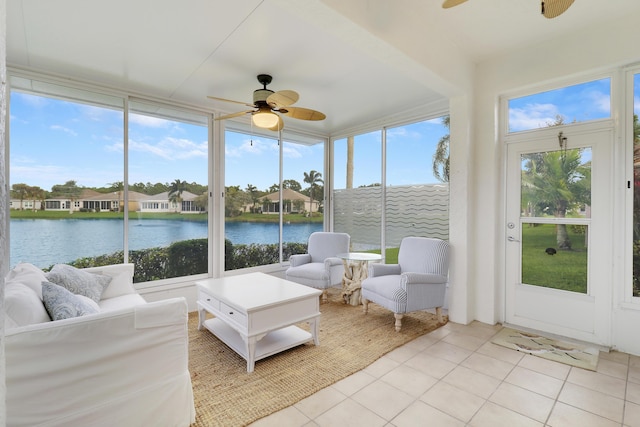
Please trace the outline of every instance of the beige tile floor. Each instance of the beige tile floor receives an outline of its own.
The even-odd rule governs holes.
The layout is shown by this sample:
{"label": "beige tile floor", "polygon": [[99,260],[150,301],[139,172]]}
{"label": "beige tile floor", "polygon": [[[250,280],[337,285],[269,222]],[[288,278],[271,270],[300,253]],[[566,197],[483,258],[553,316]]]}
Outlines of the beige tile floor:
{"label": "beige tile floor", "polygon": [[601,352],[597,372],[583,370],[504,348],[491,343],[491,337],[502,328],[475,322],[466,326],[450,323],[391,352],[361,371],[350,376],[281,411],[253,423],[251,427],[324,426],[394,426],[398,427],[427,425],[434,426],[514,427],[519,426],[596,427],[617,426],[640,427],[640,357],[617,352]]}

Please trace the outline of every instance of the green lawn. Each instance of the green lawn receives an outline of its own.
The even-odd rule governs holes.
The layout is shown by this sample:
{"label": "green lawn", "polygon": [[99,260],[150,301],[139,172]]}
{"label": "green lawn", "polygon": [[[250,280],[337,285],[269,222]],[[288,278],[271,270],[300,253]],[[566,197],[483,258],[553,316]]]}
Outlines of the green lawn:
{"label": "green lawn", "polygon": [[[15,219],[123,219],[123,212],[112,212],[108,211],[98,212],[75,212],[71,214],[67,211],[46,211],[16,210],[12,209],[10,212],[10,218]],[[207,213],[193,214],[167,213],[130,212],[129,219],[173,219],[199,221],[207,221]],[[279,222],[279,215],[275,214],[256,214],[246,213],[236,217],[227,217],[224,221],[235,222]],[[307,217],[301,214],[288,214],[284,216],[284,221],[291,223],[323,223],[323,215],[315,213],[313,217]]]}
{"label": "green lawn", "polygon": [[[585,234],[578,231],[585,231],[586,226],[567,226],[572,246],[572,250],[557,250],[556,233],[556,226],[552,224],[538,224],[534,226],[524,225],[522,232],[522,283],[583,293],[587,293],[587,249],[585,245]],[[555,248],[558,252],[554,255],[549,255],[545,252],[545,248]]]}

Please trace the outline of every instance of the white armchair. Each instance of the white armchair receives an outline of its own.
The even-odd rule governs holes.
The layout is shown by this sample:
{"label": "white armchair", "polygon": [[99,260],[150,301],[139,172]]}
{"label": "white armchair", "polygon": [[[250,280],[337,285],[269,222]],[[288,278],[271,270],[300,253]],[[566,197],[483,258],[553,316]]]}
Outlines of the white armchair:
{"label": "white armchair", "polygon": [[364,313],[367,314],[369,301],[374,302],[392,311],[395,317],[395,329],[399,332],[401,328],[401,320],[405,313],[435,308],[439,323],[443,323],[442,308],[445,303],[445,296],[448,279],[449,260],[448,255],[448,242],[439,239],[420,237],[404,237],[401,242],[398,257],[398,264],[371,264],[369,270],[369,277],[362,282],[362,298]]}
{"label": "white armchair", "polygon": [[337,254],[349,252],[350,242],[350,237],[347,233],[325,232],[314,232],[309,236],[307,254],[295,254],[290,257],[290,266],[286,272],[286,279],[301,284],[323,290],[322,301],[327,301],[327,288],[342,284],[344,269],[342,260],[336,257]]}

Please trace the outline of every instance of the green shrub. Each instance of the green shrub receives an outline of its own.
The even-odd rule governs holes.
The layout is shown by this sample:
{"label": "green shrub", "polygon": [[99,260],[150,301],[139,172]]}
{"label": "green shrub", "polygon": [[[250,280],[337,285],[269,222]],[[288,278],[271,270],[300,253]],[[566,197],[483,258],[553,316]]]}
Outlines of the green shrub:
{"label": "green shrub", "polygon": [[[193,239],[174,243],[166,247],[160,247],[131,251],[129,253],[129,262],[135,265],[134,283],[205,273],[208,271],[208,239]],[[225,239],[225,270],[232,270],[279,263],[278,244],[245,244],[233,245],[230,240]],[[81,258],[67,263],[78,268],[95,267],[122,263],[124,259],[124,251],[118,251],[111,254]],[[307,243],[284,243],[283,248],[283,258],[287,261],[292,254],[306,253]]]}

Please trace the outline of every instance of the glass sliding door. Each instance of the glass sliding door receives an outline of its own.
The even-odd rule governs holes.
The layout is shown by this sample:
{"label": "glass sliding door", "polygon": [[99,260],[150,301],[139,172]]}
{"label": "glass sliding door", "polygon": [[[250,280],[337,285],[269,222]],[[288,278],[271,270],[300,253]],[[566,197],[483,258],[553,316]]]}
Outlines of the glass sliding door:
{"label": "glass sliding door", "polygon": [[150,281],[190,275],[206,274],[208,270],[208,137],[207,116],[144,101],[132,100],[129,104],[128,127],[129,131],[128,148],[129,181],[127,197],[128,223],[129,261],[136,263],[136,281]]}

